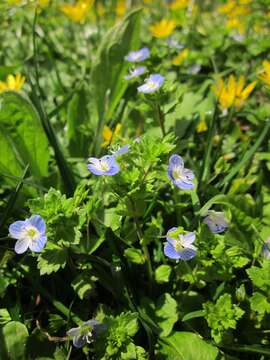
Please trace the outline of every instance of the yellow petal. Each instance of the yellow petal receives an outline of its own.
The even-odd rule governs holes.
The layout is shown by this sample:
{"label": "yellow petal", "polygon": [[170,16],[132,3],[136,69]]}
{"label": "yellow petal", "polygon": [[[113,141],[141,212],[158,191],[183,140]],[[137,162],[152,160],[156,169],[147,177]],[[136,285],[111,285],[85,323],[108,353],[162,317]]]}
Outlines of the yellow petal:
{"label": "yellow petal", "polygon": [[257,81],[254,81],[248,85],[243,91],[241,95],[241,97],[245,99],[246,98],[248,97],[251,92],[252,92],[256,85]]}

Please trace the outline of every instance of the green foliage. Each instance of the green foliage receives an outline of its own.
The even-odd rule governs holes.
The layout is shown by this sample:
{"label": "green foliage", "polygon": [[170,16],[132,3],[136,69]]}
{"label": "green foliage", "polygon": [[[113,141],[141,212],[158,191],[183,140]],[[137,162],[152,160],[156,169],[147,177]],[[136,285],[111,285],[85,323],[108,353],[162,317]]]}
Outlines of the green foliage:
{"label": "green foliage", "polygon": [[132,248],[129,248],[125,250],[124,254],[127,259],[131,262],[137,264],[144,264],[145,260],[145,259],[141,250]]}
{"label": "green foliage", "polygon": [[71,284],[75,292],[76,292],[80,299],[89,298],[91,291],[93,291],[94,287],[94,283],[96,279],[91,273],[91,271],[87,270],[83,270],[83,272],[74,279]]}
{"label": "green foliage", "polygon": [[[186,1],[177,9],[178,1],[79,1],[45,0],[32,1],[4,0],[0,6],[1,35],[0,100],[0,231],[0,359],[45,360],[124,359],[219,360],[265,360],[269,358],[270,275],[269,254],[261,248],[270,238],[270,202],[269,179],[270,164],[269,119],[270,115],[268,75],[264,74],[269,46],[268,0],[240,1]],[[9,224],[29,218],[33,214],[39,214],[45,220],[47,241],[40,254],[28,249],[23,255],[14,251],[15,240],[9,234]],[[179,232],[195,232],[197,253],[191,261],[173,260],[164,253],[167,231],[174,226]],[[168,174],[168,162],[171,154],[179,154],[195,176],[195,190],[179,189]],[[97,176],[87,169],[87,158],[115,154],[120,171],[115,176]],[[71,338],[66,336],[68,330],[81,325],[89,319],[97,319],[105,331],[87,329],[85,346],[75,349]],[[223,212],[229,224],[227,231],[214,235],[204,220],[209,210]],[[166,79],[159,90],[143,95],[138,89],[151,74],[161,74]],[[163,18],[174,20],[176,26],[170,35],[159,38],[153,34],[152,25]],[[127,61],[126,54],[144,47],[149,49],[149,57],[142,61]],[[219,79],[229,84],[227,103],[236,93],[238,98],[228,105],[221,101],[227,91],[213,91]],[[143,75],[127,80],[126,76],[138,66],[146,67]],[[256,80],[256,86],[247,98],[241,90]],[[119,147],[129,144],[129,151],[119,155]],[[16,83],[17,73],[25,77],[25,84]],[[237,79],[244,77],[233,90],[232,74]],[[181,54],[188,55],[181,63]],[[135,8],[141,2],[143,9]]]}
{"label": "green foliage", "polygon": [[214,360],[218,358],[218,350],[217,348],[201,339],[198,335],[190,332],[174,332],[167,338],[159,341],[160,348],[157,352],[157,359],[161,360],[164,359],[172,360],[176,359],[181,360],[194,360],[198,359],[203,360]]}
{"label": "green foliage", "polygon": [[215,304],[210,302],[203,304],[203,307],[205,311],[205,317],[209,326],[211,329],[211,334],[214,340],[219,343],[225,340],[228,334],[228,330],[232,329],[236,329],[237,321],[243,316],[244,312],[241,308],[236,305],[232,303],[231,294],[224,294],[219,297]]}
{"label": "green foliage", "polygon": [[155,278],[158,283],[164,283],[168,282],[171,274],[172,268],[168,265],[160,265],[155,271]]}
{"label": "green foliage", "polygon": [[19,322],[15,321],[10,321],[0,329],[0,352],[1,358],[5,359],[16,360],[27,360],[25,352],[26,348],[26,343],[28,336],[28,331],[25,325]]}
{"label": "green foliage", "polygon": [[[0,145],[1,149],[0,172],[6,174],[20,177],[27,164],[29,164],[31,175],[37,178],[48,176],[48,163],[49,159],[48,142],[45,134],[42,128],[39,116],[29,99],[15,92],[8,91],[0,94]],[[14,184],[11,178],[6,178],[9,183]]]}
{"label": "green foliage", "polygon": [[[130,50],[138,47],[139,43],[139,36],[140,16],[141,10],[139,9],[131,12],[124,20],[108,31],[108,32],[104,37],[97,52],[97,56],[92,68],[91,75],[91,81],[92,90],[95,95],[95,102],[100,120],[106,116],[107,120],[111,118],[117,105],[124,93],[127,87],[127,83],[123,79],[125,73],[127,69],[127,64],[123,63],[123,58]],[[108,109],[106,114],[105,109]]]}
{"label": "green foliage", "polygon": [[111,316],[107,316],[103,318],[103,322],[107,324],[107,331],[101,336],[97,340],[95,344],[96,350],[98,355],[101,360],[112,359],[147,359],[144,349],[135,345],[132,338],[133,338],[139,329],[138,324],[138,316],[136,313],[128,312],[126,313],[122,313],[115,317]]}
{"label": "green foliage", "polygon": [[146,316],[151,318],[152,321],[154,321],[160,337],[165,337],[169,336],[172,330],[174,325],[178,319],[178,313],[177,304],[175,300],[170,294],[166,293],[158,298],[157,302],[153,302],[148,299],[144,299],[143,302],[142,309]]}
{"label": "green foliage", "polygon": [[266,260],[262,263],[262,267],[253,266],[250,268],[246,270],[248,275],[255,287],[269,294],[270,288],[270,284],[268,278],[269,278],[270,268],[270,262]]}

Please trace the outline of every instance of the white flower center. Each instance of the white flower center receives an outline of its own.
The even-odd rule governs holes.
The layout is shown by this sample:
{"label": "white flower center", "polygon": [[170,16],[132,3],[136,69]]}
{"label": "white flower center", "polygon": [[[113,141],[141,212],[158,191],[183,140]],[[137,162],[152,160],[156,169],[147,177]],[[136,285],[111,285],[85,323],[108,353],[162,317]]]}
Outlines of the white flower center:
{"label": "white flower center", "polygon": [[182,168],[178,166],[179,167],[174,167],[173,172],[172,170],[172,175],[175,180],[183,180],[184,177],[183,174]]}
{"label": "white flower center", "polygon": [[30,225],[26,227],[22,230],[21,237],[23,239],[27,239],[33,241],[40,237],[40,231],[39,233],[38,229],[31,225]]}
{"label": "white flower center", "polygon": [[175,244],[174,245],[175,250],[178,252],[182,250],[184,248],[180,240],[176,240]]}
{"label": "white flower center", "polygon": [[151,89],[157,89],[158,88],[158,84],[157,83],[150,80],[150,81],[147,82],[148,87]]}
{"label": "white flower center", "polygon": [[105,171],[104,172],[109,170],[110,168],[110,167],[107,161],[103,160],[99,160],[99,163],[95,165],[96,169],[101,171]]}

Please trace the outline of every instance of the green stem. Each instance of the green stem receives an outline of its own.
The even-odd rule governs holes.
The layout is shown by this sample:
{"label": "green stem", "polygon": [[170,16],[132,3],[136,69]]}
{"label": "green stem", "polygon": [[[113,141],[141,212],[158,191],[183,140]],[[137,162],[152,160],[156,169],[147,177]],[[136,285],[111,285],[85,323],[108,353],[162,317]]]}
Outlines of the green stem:
{"label": "green stem", "polygon": [[210,124],[210,126],[208,132],[207,139],[207,143],[205,151],[202,165],[200,170],[199,181],[199,188],[201,185],[201,183],[207,179],[210,168],[211,162],[211,155],[213,144],[213,136],[215,128],[215,124],[218,113],[218,106],[216,102],[214,113]]}
{"label": "green stem", "polygon": [[162,135],[164,138],[166,135],[166,133],[164,123],[164,115],[159,104],[157,102],[155,105],[156,118],[158,122],[161,129]]}
{"label": "green stem", "polygon": [[3,215],[0,222],[0,230],[4,226],[12,211],[19,193],[22,187],[29,168],[29,164],[27,164],[25,168],[22,176],[19,182],[16,187],[15,192],[11,194],[10,198],[9,198],[7,206]]}
{"label": "green stem", "polygon": [[148,275],[150,291],[151,292],[153,276],[153,272],[152,267],[151,260],[147,245],[144,244],[143,235],[138,219],[136,215],[136,207],[134,202],[132,198],[130,197],[129,197],[133,212],[133,216],[136,229],[140,244],[141,244],[143,253],[146,260],[147,271]]}
{"label": "green stem", "polygon": [[68,195],[72,195],[74,191],[75,187],[75,183],[73,175],[61,150],[57,140],[56,136],[50,123],[49,118],[40,99],[42,92],[39,83],[39,74],[37,57],[37,53],[36,34],[35,30],[37,19],[37,13],[36,11],[33,26],[33,40],[34,58],[34,62],[35,78],[36,86],[34,86],[29,76],[28,77],[28,81],[31,87],[32,93],[32,100],[36,108],[42,123],[43,127],[48,139],[50,144],[54,151],[56,160],[63,182],[66,191]]}

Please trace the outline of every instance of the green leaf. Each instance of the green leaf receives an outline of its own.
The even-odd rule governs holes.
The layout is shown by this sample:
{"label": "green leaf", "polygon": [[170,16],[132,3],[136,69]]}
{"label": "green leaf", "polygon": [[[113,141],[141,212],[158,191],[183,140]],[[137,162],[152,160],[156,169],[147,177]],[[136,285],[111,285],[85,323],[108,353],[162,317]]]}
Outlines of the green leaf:
{"label": "green leaf", "polygon": [[136,49],[139,45],[140,23],[140,17],[141,9],[136,9],[131,12],[120,22],[111,29],[108,32],[103,38],[97,53],[97,57],[92,68],[90,83],[92,84],[92,93],[95,94],[95,101],[100,122],[106,117],[107,120],[112,117],[115,109],[123,95],[128,85],[127,81],[123,80],[129,64],[124,60],[124,56],[131,50]]}
{"label": "green leaf", "polygon": [[68,108],[67,123],[67,135],[69,143],[69,151],[71,156],[78,157],[87,157],[89,148],[89,136],[87,136],[85,127],[87,126],[88,117],[86,93],[85,93],[84,89],[82,89],[73,95],[72,99],[69,104]]}
{"label": "green leaf", "polygon": [[269,275],[270,273],[270,263],[268,260],[264,261],[261,268],[259,267],[253,266],[249,269],[246,270],[247,273],[253,284],[259,289],[263,291],[268,292],[270,291]]}
{"label": "green leaf", "polygon": [[71,285],[76,293],[77,293],[80,299],[83,299],[89,297],[89,294],[94,287],[94,280],[92,276],[90,271],[84,271],[83,273],[79,275],[72,281]]}
{"label": "green leaf", "polygon": [[48,175],[48,163],[49,159],[48,142],[40,121],[39,116],[30,100],[18,93],[10,91],[5,91],[0,96],[0,144],[1,150],[0,167],[0,171],[15,176],[20,176],[27,165],[29,163],[31,174],[38,178],[43,177]]}
{"label": "green leaf", "polygon": [[182,319],[182,322],[184,322],[195,318],[204,317],[206,314],[204,310],[199,310],[195,311],[185,314]]}
{"label": "green leaf", "polygon": [[26,359],[25,352],[27,339],[28,337],[28,333],[27,329],[25,325],[19,322],[15,321],[11,321],[2,328],[0,332],[0,358],[3,359],[18,360],[22,360]]}
{"label": "green leaf", "polygon": [[[161,295],[155,304],[147,298],[143,299],[143,303],[141,309],[147,316],[146,321],[148,316],[156,325],[156,329],[161,337],[167,337],[171,332],[175,323],[176,323],[178,319],[178,315],[177,302],[173,299],[171,295],[167,293]],[[150,327],[152,325],[149,323]]]}
{"label": "green leaf", "polygon": [[205,312],[205,317],[209,326],[211,329],[211,334],[213,338],[217,343],[222,341],[224,335],[226,335],[226,331],[230,329],[235,329],[237,325],[237,321],[243,316],[244,312],[241,308],[236,305],[232,303],[231,296],[230,294],[225,294],[220,296],[215,304],[209,302],[202,304]]}
{"label": "green leaf", "polygon": [[9,313],[7,309],[3,308],[1,309],[0,310],[0,326],[2,326],[9,322],[10,320],[11,322],[11,318]]}
{"label": "green leaf", "polygon": [[266,296],[258,292],[256,292],[249,298],[251,309],[259,314],[259,315],[264,316],[265,313],[270,313],[270,304]]}
{"label": "green leaf", "polygon": [[54,272],[57,272],[60,268],[64,268],[66,264],[68,255],[67,250],[67,249],[51,243],[48,243],[42,253],[39,255],[38,260],[38,268],[40,269],[40,273],[41,275],[48,274],[48,275]]}
{"label": "green leaf", "polygon": [[168,265],[160,265],[155,271],[155,278],[158,283],[163,283],[168,282],[171,274],[172,268]]}
{"label": "green leaf", "polygon": [[157,359],[162,359],[161,355],[163,355],[165,359],[172,360],[213,360],[217,359],[218,353],[218,349],[206,342],[197,335],[193,333],[189,332],[175,332],[165,339],[159,340],[159,343],[161,347],[157,355]]}
{"label": "green leaf", "polygon": [[145,262],[145,258],[141,250],[133,248],[129,248],[124,251],[124,256],[131,262],[137,264],[144,264]]}

